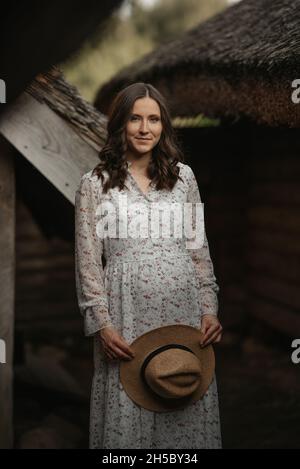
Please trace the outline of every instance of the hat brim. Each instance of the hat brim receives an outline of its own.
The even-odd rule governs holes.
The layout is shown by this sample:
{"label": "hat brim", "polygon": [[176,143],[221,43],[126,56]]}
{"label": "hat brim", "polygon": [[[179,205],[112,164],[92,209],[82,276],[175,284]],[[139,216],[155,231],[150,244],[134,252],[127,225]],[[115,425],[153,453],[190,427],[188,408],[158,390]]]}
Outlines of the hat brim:
{"label": "hat brim", "polygon": [[[212,345],[201,348],[200,343],[203,333],[198,329],[192,326],[176,324],[165,326],[150,330],[133,341],[130,345],[135,354],[134,358],[128,361],[122,360],[120,363],[120,380],[126,393],[137,405],[149,410],[159,412],[165,412],[182,409],[202,398],[212,381],[215,369],[215,357]],[[145,384],[141,376],[140,371],[143,362],[147,355],[158,347],[171,343],[175,343],[187,346],[194,352],[201,362],[201,381],[198,388],[187,398],[175,399],[165,399],[155,394],[150,387]]]}

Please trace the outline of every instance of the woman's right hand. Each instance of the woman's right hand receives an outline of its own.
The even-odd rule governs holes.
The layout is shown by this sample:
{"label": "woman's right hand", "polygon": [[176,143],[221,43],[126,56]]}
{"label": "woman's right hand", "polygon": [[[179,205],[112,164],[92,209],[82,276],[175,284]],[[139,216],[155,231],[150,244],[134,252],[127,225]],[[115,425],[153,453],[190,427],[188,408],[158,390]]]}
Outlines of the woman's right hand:
{"label": "woman's right hand", "polygon": [[104,351],[107,357],[112,360],[119,359],[131,360],[134,356],[134,352],[124,339],[114,328],[113,326],[107,326],[102,329],[99,332],[100,337]]}

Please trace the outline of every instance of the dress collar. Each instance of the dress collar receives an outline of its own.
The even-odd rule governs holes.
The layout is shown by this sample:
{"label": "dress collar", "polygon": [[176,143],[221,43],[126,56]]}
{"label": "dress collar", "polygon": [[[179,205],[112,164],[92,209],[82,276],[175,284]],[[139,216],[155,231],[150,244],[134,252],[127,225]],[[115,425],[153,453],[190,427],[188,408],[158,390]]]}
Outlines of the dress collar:
{"label": "dress collar", "polygon": [[139,185],[134,177],[131,172],[130,169],[132,162],[127,160],[126,163],[127,168],[129,176],[131,179],[134,185],[137,189],[144,197],[144,198],[149,199],[147,198],[151,195],[150,194],[154,189],[153,181],[150,182],[149,187],[146,193],[142,191]]}

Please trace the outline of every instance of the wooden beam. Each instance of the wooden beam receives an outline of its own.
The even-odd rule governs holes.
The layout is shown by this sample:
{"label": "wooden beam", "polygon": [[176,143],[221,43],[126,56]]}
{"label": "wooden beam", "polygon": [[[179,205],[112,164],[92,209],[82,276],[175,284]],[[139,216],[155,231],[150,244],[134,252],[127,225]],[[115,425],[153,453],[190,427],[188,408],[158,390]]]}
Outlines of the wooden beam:
{"label": "wooden beam", "polygon": [[4,340],[6,351],[6,362],[0,365],[0,449],[12,448],[13,444],[13,345],[14,323],[15,281],[15,188],[14,155],[11,147],[1,136],[0,141],[0,283],[1,287],[0,310],[0,338]]}
{"label": "wooden beam", "polygon": [[81,175],[93,168],[99,161],[96,150],[83,140],[68,123],[45,104],[38,101],[25,91],[16,101],[8,106],[6,111],[0,115],[0,132],[31,163],[74,205],[75,199],[75,192],[79,184]]}

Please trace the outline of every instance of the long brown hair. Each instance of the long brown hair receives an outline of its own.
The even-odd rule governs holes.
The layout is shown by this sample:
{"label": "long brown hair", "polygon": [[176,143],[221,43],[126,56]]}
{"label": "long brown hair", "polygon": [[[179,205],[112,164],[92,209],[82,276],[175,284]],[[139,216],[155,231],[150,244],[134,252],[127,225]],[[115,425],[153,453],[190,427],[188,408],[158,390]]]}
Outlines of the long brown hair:
{"label": "long brown hair", "polygon": [[119,92],[113,101],[109,111],[109,115],[107,127],[108,135],[105,144],[99,153],[100,162],[93,170],[93,174],[97,174],[101,178],[102,184],[104,177],[101,171],[106,170],[109,176],[103,187],[104,194],[111,188],[117,186],[122,190],[125,186],[125,181],[127,174],[127,160],[126,156],[127,144],[125,134],[125,127],[133,107],[135,101],[140,98],[149,97],[155,100],[160,107],[162,126],[162,131],[160,140],[152,150],[152,157],[147,170],[147,175],[154,183],[157,190],[166,189],[172,190],[179,177],[179,168],[176,163],[184,161],[184,155],[178,143],[176,134],[172,126],[167,104],[165,99],[158,90],[149,83],[137,82],[126,87]]}

